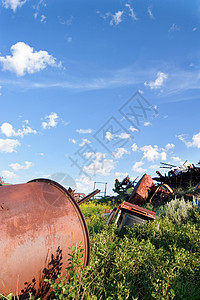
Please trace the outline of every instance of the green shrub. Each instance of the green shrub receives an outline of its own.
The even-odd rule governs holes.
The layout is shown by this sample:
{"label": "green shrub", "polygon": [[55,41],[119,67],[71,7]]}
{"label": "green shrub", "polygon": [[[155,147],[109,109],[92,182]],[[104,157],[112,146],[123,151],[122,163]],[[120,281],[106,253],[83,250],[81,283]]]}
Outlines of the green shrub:
{"label": "green shrub", "polygon": [[159,212],[157,213],[162,217],[166,217],[173,221],[174,223],[179,224],[188,220],[191,216],[192,211],[194,206],[196,206],[195,200],[193,203],[189,201],[185,201],[184,198],[180,199],[177,198],[177,199],[172,200],[165,205],[164,207],[160,208]]}

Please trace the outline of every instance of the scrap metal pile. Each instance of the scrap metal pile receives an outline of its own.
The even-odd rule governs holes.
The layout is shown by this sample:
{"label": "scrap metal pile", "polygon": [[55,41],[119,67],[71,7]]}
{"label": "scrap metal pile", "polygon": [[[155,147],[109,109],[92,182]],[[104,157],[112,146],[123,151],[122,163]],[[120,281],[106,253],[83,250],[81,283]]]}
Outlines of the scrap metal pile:
{"label": "scrap metal pile", "polygon": [[[192,195],[188,195],[193,197],[193,195],[196,199],[200,199],[200,162],[197,167],[186,160],[182,165],[178,167],[167,163],[160,163],[165,167],[160,167],[170,169],[168,173],[163,176],[159,171],[155,172],[160,176],[152,179],[150,175],[144,174],[140,180],[135,184],[137,179],[131,182],[129,177],[124,178],[121,183],[116,178],[115,183],[114,192],[119,193],[116,197],[116,202],[120,201],[125,201],[119,207],[114,209],[110,215],[107,223],[110,224],[116,216],[116,223],[120,229],[125,226],[132,226],[137,223],[143,223],[148,220],[155,221],[155,212],[139,207],[147,203],[151,203],[154,207],[165,204],[171,196],[175,194],[177,188],[182,188],[183,190],[191,186],[197,185]],[[160,183],[154,184],[154,180]]]}

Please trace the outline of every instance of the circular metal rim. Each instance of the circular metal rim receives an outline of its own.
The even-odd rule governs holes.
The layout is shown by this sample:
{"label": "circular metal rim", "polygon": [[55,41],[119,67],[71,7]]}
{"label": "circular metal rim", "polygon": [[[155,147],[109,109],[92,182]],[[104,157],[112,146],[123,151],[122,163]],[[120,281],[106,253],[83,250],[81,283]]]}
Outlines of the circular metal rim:
{"label": "circular metal rim", "polygon": [[44,178],[37,178],[26,182],[29,183],[38,182],[42,182],[53,185],[54,186],[58,189],[62,191],[61,192],[67,195],[71,201],[74,206],[76,211],[77,211],[77,214],[82,226],[85,238],[87,248],[85,261],[84,263],[86,267],[89,263],[90,257],[90,241],[88,228],[84,217],[82,212],[78,204],[65,187],[53,180]]}

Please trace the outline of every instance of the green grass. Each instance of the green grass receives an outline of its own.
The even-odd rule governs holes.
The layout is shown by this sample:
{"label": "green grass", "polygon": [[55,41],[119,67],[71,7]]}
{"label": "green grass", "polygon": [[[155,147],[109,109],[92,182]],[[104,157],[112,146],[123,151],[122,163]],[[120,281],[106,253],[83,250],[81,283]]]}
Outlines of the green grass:
{"label": "green grass", "polygon": [[[192,207],[189,203],[177,200],[170,205],[166,205],[161,214],[157,217],[155,222],[151,222],[139,225],[119,231],[114,225],[110,226],[105,225],[106,220],[102,214],[102,210],[109,207],[92,201],[84,204],[81,208],[86,218],[90,232],[91,244],[90,265],[84,268],[81,263],[82,252],[81,247],[72,249],[71,264],[66,271],[71,279],[64,278],[60,283],[50,282],[53,288],[52,299],[56,299],[97,300],[102,299],[113,300],[117,299],[121,300],[128,299],[148,300],[153,299],[200,300],[200,214],[196,207]],[[179,209],[179,214],[181,218],[177,216],[177,209]]]}

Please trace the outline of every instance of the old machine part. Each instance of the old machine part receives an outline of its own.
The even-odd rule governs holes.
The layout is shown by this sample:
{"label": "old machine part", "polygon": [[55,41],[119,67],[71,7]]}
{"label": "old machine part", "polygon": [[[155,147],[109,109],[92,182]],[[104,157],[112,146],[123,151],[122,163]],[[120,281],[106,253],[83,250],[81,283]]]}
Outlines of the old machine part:
{"label": "old machine part", "polygon": [[27,295],[31,293],[37,297],[46,298],[49,292],[49,284],[44,282],[44,278],[50,279],[56,279],[58,274],[64,271],[69,265],[68,256],[71,246],[81,245],[84,251],[82,261],[84,265],[87,265],[89,260],[90,247],[88,229],[79,206],[67,190],[59,184],[49,179],[36,179],[27,183],[5,186],[1,186],[0,191],[0,247],[1,251],[0,260],[0,293],[6,295],[12,292],[14,296],[19,296],[19,299],[27,299]]}
{"label": "old machine part", "polygon": [[127,202],[123,202],[119,207],[119,214],[118,212],[117,218],[115,222],[118,226],[120,230],[122,228],[125,226],[133,227],[135,225],[133,224],[138,224],[147,222],[148,221],[154,221],[156,216],[156,213],[147,209],[143,208],[133,204]]}
{"label": "old machine part", "polygon": [[141,205],[147,202],[147,200],[151,194],[152,194],[155,189],[155,186],[152,179],[150,175],[144,174],[142,178],[139,180],[132,193],[127,201],[131,203]]}

